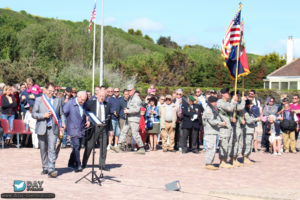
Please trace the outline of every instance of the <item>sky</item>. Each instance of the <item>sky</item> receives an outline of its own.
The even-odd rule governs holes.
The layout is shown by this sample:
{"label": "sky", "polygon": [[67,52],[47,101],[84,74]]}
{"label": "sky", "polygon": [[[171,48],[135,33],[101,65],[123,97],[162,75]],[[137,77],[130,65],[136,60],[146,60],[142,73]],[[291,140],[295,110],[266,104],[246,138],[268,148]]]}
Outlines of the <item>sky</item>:
{"label": "sky", "polygon": [[[261,55],[276,52],[283,56],[286,52],[286,42],[289,36],[293,36],[294,40],[294,58],[300,57],[300,29],[299,24],[300,14],[299,10],[300,6],[300,0],[238,0],[142,0],[104,0],[104,17],[105,25],[121,28],[126,31],[130,28],[139,29],[145,34],[147,34],[156,41],[161,36],[170,36],[172,40],[176,42],[180,45],[192,45],[199,44],[210,48],[216,45],[220,46],[227,27],[238,9],[240,1],[243,5],[242,16],[245,22],[245,39],[247,52]],[[0,8],[9,8],[16,11],[24,10],[28,13],[44,17],[77,21],[89,20],[95,1],[93,0],[0,0]],[[97,0],[97,23],[100,23],[101,15],[101,0]]]}

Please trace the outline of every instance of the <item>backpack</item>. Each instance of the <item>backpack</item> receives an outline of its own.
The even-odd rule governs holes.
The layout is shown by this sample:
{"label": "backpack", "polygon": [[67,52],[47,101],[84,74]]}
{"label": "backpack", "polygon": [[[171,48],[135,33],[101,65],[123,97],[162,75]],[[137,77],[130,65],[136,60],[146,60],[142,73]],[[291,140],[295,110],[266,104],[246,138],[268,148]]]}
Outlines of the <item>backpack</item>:
{"label": "backpack", "polygon": [[280,123],[280,127],[283,132],[291,131],[295,131],[297,126],[297,124],[294,119],[294,112],[292,111],[290,111],[290,117],[289,121],[288,119],[286,119],[284,111],[283,112],[283,119]]}

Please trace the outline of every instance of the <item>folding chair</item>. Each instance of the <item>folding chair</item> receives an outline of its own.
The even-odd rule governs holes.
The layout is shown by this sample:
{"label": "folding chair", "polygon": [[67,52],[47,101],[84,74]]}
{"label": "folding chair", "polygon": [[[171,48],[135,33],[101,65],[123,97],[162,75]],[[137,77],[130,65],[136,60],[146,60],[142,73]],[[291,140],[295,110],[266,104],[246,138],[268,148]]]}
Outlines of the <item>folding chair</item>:
{"label": "folding chair", "polygon": [[13,122],[13,130],[16,134],[17,132],[17,147],[20,148],[20,143],[19,139],[20,139],[19,135],[22,134],[33,134],[29,131],[31,130],[27,131],[26,128],[24,121],[21,119],[15,119]]}
{"label": "folding chair", "polygon": [[[14,134],[17,133],[13,131],[15,130],[11,131],[10,128],[9,123],[7,119],[0,119],[1,123],[1,127],[3,128],[3,133],[6,134]],[[1,137],[2,145],[2,149],[4,149],[4,141],[3,137]]]}

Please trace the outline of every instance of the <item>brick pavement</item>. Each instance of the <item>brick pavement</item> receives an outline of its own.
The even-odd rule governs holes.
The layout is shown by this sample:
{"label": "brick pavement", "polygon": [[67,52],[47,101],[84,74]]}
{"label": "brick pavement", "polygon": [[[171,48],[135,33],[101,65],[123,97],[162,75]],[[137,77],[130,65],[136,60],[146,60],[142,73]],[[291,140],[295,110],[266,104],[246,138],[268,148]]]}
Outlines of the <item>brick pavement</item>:
{"label": "brick pavement", "polygon": [[[223,199],[237,199],[241,200],[256,199],[300,199],[300,161],[299,157],[300,153],[294,154],[284,154],[281,156],[274,156],[261,152],[253,153],[251,157],[256,161],[255,165],[231,169],[222,169],[218,171],[209,171],[204,168],[204,153],[196,155],[191,153],[186,154],[174,153],[163,153],[161,150],[156,152],[149,152],[144,156],[135,154],[130,152],[117,154],[113,152],[108,152],[107,164],[112,168],[110,172],[104,172],[105,179],[102,187],[90,184],[86,179],[77,184],[73,183],[91,169],[89,168],[85,169],[82,173],[75,173],[66,167],[71,149],[69,148],[61,150],[56,166],[61,175],[55,179],[50,179],[45,176],[40,175],[41,167],[39,150],[28,148],[18,149],[12,148],[0,150],[0,193],[7,192],[13,192],[12,184],[14,180],[22,180],[26,181],[35,180],[44,180],[44,188],[45,192],[54,192],[56,195],[56,199],[118,199],[188,199],[210,199],[214,200]],[[168,192],[164,190],[164,185],[175,180],[179,180],[182,188],[180,192]],[[98,162],[98,154],[96,154],[96,162]],[[216,157],[215,161],[217,164],[218,160]],[[91,164],[91,157],[88,163]]]}

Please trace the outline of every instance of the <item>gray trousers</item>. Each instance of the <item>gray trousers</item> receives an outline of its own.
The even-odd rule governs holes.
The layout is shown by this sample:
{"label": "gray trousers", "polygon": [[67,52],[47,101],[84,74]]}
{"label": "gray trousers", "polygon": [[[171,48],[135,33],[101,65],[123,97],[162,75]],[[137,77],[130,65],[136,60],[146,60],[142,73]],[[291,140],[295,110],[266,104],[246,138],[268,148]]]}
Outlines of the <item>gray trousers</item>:
{"label": "gray trousers", "polygon": [[249,157],[248,156],[251,154],[253,146],[253,141],[254,137],[253,133],[251,134],[245,134],[244,137],[244,143],[243,152],[243,156]]}
{"label": "gray trousers", "polygon": [[233,136],[232,138],[233,132],[232,134],[232,129],[224,129],[220,131],[219,146],[219,158],[221,159],[225,159],[225,161],[226,161],[228,157],[232,147],[232,142]]}
{"label": "gray trousers", "polygon": [[134,122],[128,121],[130,122],[125,122],[123,128],[122,128],[118,143],[121,144],[125,142],[130,129],[131,129],[132,135],[134,139],[138,146],[138,147],[142,147],[144,146],[141,138],[139,132],[139,124],[138,122]]}
{"label": "gray trousers", "polygon": [[237,127],[233,126],[233,132],[232,141],[232,145],[230,155],[231,157],[235,157],[239,156],[242,152],[243,144],[243,129],[241,127]]}
{"label": "gray trousers", "polygon": [[216,145],[217,135],[205,135],[205,140],[204,138],[206,147],[205,156],[205,163],[206,165],[210,165],[213,164],[214,159],[216,151]]}
{"label": "gray trousers", "polygon": [[56,149],[57,135],[54,134],[52,129],[47,128],[45,135],[38,135],[40,151],[41,156],[42,166],[43,170],[47,170],[50,172],[55,170],[55,163],[57,158],[56,155]]}

